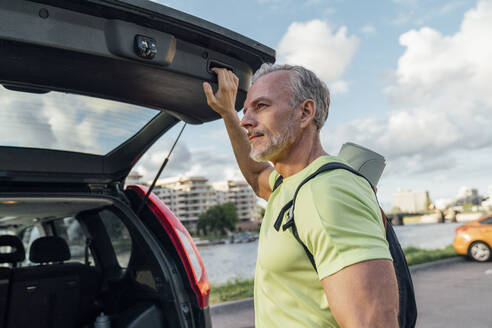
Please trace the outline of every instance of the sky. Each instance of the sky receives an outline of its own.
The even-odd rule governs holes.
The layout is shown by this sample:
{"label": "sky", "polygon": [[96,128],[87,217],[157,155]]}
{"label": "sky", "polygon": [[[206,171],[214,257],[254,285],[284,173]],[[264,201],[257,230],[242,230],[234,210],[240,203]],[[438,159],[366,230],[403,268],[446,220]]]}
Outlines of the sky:
{"label": "sky", "polygon": [[[343,142],[354,142],[374,150],[386,157],[387,165],[379,184],[379,198],[385,209],[391,209],[391,196],[398,188],[429,191],[432,200],[456,196],[461,186],[476,187],[482,195],[487,194],[492,181],[490,166],[492,159],[492,36],[492,0],[483,1],[393,0],[380,1],[264,0],[238,1],[159,0],[155,1],[184,12],[197,16],[261,42],[277,51],[277,63],[299,64],[311,69],[329,86],[332,95],[329,117],[321,133],[323,147],[331,154],[337,154]],[[211,182],[241,178],[222,120],[201,125],[188,125],[162,177],[199,175],[207,177]],[[152,180],[179,131],[179,124],[161,138],[141,159],[134,170]]]}

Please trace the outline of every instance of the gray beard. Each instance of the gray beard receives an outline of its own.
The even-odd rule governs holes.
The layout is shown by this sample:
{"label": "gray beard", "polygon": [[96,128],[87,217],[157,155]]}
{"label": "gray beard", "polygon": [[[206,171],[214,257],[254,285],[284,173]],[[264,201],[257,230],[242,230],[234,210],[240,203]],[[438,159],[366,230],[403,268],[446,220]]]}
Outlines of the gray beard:
{"label": "gray beard", "polygon": [[268,135],[264,134],[264,136],[268,138],[267,144],[261,147],[256,149],[252,147],[250,154],[250,156],[254,161],[259,162],[267,162],[269,161],[281,152],[290,144],[294,141],[293,128],[293,123],[292,116],[289,118],[289,122],[286,129],[283,133]]}

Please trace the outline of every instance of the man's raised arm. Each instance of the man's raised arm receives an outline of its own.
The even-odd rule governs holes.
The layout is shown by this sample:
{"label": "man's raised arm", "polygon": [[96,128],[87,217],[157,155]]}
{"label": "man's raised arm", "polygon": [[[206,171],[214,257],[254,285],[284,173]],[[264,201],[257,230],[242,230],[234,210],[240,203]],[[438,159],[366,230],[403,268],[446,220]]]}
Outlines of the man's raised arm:
{"label": "man's raised arm", "polygon": [[207,81],[203,83],[203,87],[207,100],[208,105],[223,118],[233,149],[237,162],[244,177],[251,186],[256,194],[267,201],[271,193],[271,189],[269,185],[269,175],[273,169],[271,165],[265,162],[255,162],[250,156],[251,147],[246,132],[240,125],[240,121],[235,108],[235,104],[239,80],[235,74],[225,69],[213,68],[212,70],[218,75],[219,88],[215,95],[210,85]]}

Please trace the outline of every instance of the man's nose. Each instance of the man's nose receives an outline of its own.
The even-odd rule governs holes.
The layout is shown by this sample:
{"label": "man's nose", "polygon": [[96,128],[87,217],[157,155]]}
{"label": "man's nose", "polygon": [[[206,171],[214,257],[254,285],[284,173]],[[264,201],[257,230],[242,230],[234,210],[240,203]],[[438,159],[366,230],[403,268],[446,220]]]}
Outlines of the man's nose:
{"label": "man's nose", "polygon": [[256,126],[255,120],[254,119],[250,113],[250,111],[247,111],[243,116],[240,122],[240,126],[246,129],[251,128]]}

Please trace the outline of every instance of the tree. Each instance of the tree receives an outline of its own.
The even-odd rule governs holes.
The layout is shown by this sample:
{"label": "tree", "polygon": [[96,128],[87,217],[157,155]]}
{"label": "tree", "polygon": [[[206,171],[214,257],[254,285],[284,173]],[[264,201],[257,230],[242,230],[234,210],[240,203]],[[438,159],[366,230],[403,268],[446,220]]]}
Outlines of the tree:
{"label": "tree", "polygon": [[200,215],[197,224],[197,230],[198,232],[202,231],[206,236],[209,232],[215,234],[219,233],[222,235],[226,235],[226,230],[233,231],[238,221],[238,218],[234,204],[229,202],[230,203],[221,204],[210,207],[209,209]]}

